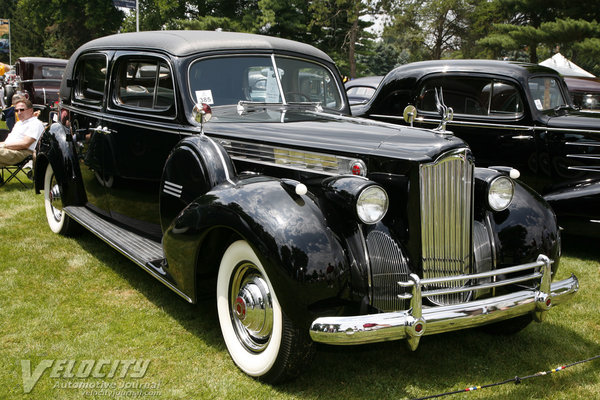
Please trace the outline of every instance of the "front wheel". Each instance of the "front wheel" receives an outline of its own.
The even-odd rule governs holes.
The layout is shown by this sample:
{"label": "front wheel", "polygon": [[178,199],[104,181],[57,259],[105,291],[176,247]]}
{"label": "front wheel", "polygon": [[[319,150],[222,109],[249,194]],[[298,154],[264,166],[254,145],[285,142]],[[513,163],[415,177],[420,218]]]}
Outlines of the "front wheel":
{"label": "front wheel", "polygon": [[295,327],[282,311],[279,302],[262,264],[247,242],[240,240],[231,244],[224,253],[220,265],[217,282],[217,305],[219,322],[226,346],[235,364],[245,373],[262,381],[274,384],[296,376],[304,365],[309,361],[313,353],[312,344],[306,333]]}
{"label": "front wheel", "polygon": [[70,235],[76,233],[78,227],[77,223],[73,220],[63,211],[63,207],[61,187],[56,180],[53,170],[49,163],[45,171],[44,184],[44,198],[47,221],[50,228],[53,232],[64,235]]}

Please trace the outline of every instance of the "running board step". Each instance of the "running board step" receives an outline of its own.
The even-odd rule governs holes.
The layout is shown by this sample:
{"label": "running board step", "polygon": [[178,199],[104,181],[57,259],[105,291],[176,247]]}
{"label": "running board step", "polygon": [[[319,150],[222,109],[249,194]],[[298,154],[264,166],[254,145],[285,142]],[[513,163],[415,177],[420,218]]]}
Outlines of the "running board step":
{"label": "running board step", "polygon": [[151,262],[164,259],[164,254],[161,244],[132,232],[106,220],[85,207],[67,206],[64,210],[69,216],[116,249],[138,264],[145,265]]}

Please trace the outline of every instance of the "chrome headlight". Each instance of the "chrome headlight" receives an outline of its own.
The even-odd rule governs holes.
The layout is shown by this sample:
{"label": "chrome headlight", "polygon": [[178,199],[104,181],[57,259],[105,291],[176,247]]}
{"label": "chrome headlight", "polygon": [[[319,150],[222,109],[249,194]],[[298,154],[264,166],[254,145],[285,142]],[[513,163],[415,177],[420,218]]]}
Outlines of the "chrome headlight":
{"label": "chrome headlight", "polygon": [[366,224],[374,224],[380,221],[385,215],[388,209],[389,202],[387,193],[385,191],[381,186],[373,185],[362,190],[357,199],[356,206],[357,215],[362,222]]}
{"label": "chrome headlight", "polygon": [[489,185],[488,198],[488,203],[491,209],[495,211],[503,211],[511,204],[514,193],[514,184],[512,180],[505,176],[501,176],[494,179]]}

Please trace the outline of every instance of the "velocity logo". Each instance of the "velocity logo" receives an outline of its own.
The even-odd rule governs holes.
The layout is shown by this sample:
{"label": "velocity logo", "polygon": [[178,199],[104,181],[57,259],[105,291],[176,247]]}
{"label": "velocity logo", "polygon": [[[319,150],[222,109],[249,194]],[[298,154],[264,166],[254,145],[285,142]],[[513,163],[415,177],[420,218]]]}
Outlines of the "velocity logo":
{"label": "velocity logo", "polygon": [[50,369],[49,377],[66,379],[73,378],[81,379],[92,378],[100,379],[121,378],[129,378],[138,379],[144,377],[151,361],[145,359],[117,360],[84,360],[80,361],[74,360],[60,359],[62,360],[43,360],[32,370],[31,360],[21,360],[22,377],[24,393],[30,393],[45,372]]}

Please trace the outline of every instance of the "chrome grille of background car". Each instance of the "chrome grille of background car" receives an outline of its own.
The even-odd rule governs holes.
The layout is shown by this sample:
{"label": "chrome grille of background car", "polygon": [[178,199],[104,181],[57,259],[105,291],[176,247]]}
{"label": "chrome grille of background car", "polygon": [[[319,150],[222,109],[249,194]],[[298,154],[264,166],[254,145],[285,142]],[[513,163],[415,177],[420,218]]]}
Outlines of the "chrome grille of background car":
{"label": "chrome grille of background car", "polygon": [[[461,149],[444,154],[433,163],[420,165],[420,172],[421,234],[422,252],[423,278],[433,278],[465,274],[470,273],[473,207],[472,203],[473,191],[473,176],[474,166],[468,149]],[[456,294],[429,297],[431,301],[440,305],[461,303],[468,300],[472,292],[464,292]],[[451,287],[462,287],[468,282],[458,281],[452,284],[447,283],[428,286],[429,290]]]}
{"label": "chrome grille of background car", "polygon": [[408,308],[408,300],[399,299],[399,294],[404,294],[404,290],[397,283],[407,281],[409,276],[408,263],[406,258],[398,245],[387,233],[374,230],[367,235],[366,242],[369,255],[371,273],[372,305],[382,311],[391,311],[404,310]]}

